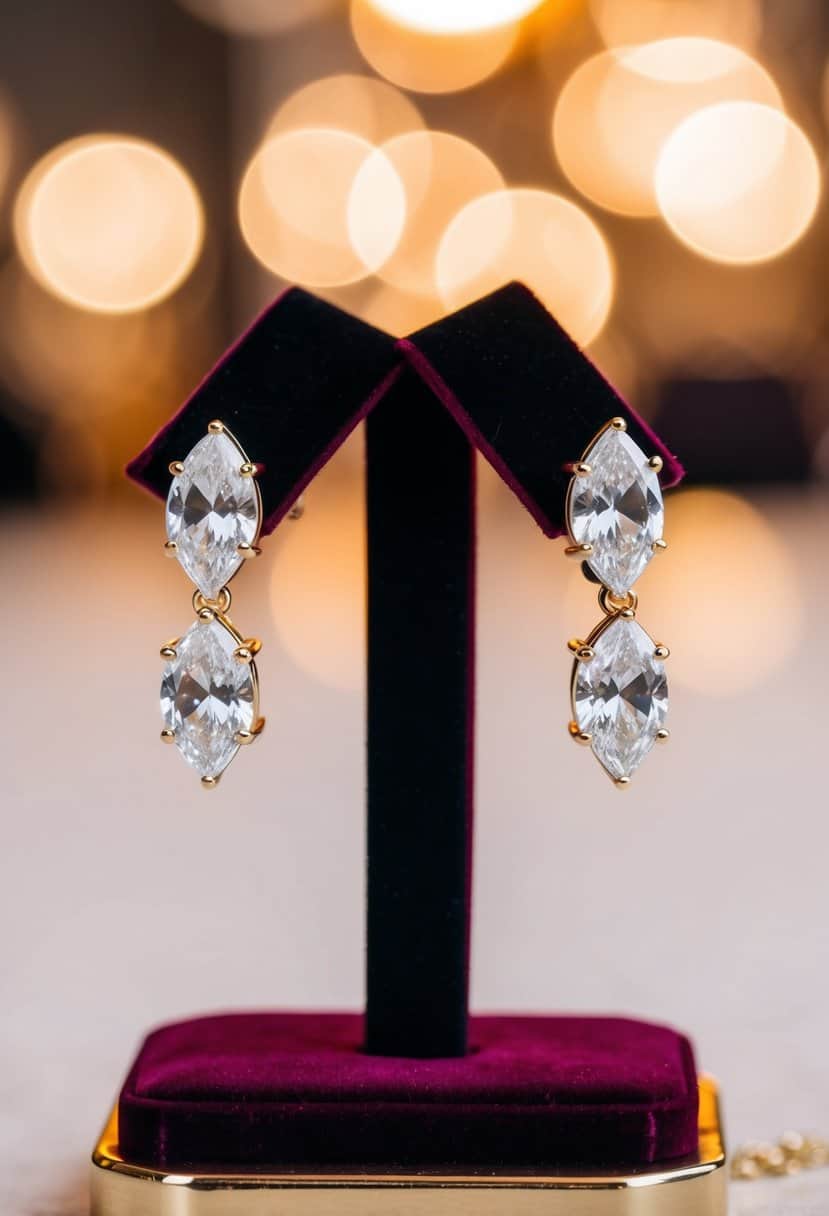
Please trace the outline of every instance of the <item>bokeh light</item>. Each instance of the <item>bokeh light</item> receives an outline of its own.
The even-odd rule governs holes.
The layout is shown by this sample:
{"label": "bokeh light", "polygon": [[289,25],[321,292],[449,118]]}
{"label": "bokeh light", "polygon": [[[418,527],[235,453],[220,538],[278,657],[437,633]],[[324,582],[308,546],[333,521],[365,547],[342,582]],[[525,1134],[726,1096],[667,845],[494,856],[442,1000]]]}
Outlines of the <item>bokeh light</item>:
{"label": "bokeh light", "polygon": [[276,628],[282,645],[296,665],[322,683],[345,691],[363,688],[365,667],[365,519],[359,479],[351,474],[350,467],[363,439],[356,434],[316,478],[301,525],[280,527],[271,583],[271,600]]}
{"label": "bokeh light", "polygon": [[499,25],[494,28],[471,32],[435,34],[399,24],[367,0],[351,0],[350,14],[352,34],[360,51],[370,66],[381,76],[403,88],[426,93],[456,92],[478,84],[496,72],[504,63],[515,45],[519,32],[518,24]]}
{"label": "bokeh light", "polygon": [[801,642],[803,608],[798,570],[787,548],[791,538],[783,537],[760,511],[737,494],[717,489],[689,489],[671,496],[667,518],[669,551],[652,563],[646,575],[646,614],[642,623],[671,647],[670,679],[709,696],[733,696],[761,684],[782,667]]}
{"label": "bokeh light", "polygon": [[[387,159],[377,152],[367,140],[348,131],[325,129],[305,129],[281,133],[266,140],[251,160],[243,179],[239,196],[239,216],[242,233],[252,252],[267,268],[289,280],[311,286],[332,286],[355,282],[376,270],[394,249],[402,234],[407,206],[402,183]],[[368,162],[359,208],[351,204],[352,187],[359,170]]]}
{"label": "bokeh light", "polygon": [[422,128],[424,123],[419,111],[412,100],[388,82],[360,74],[339,74],[314,80],[294,92],[279,106],[270,123],[268,134],[273,135],[282,131],[306,128],[325,128],[346,130],[376,145],[404,132]]}
{"label": "bokeh light", "polygon": [[627,215],[655,215],[659,210],[654,191],[654,168],[667,138],[686,117],[701,108],[721,101],[743,99],[778,107],[782,104],[779,90],[765,69],[742,50],[712,39],[690,37],[669,39],[617,51],[605,51],[585,61],[566,82],[555,107],[552,130],[555,153],[565,173],[581,193],[607,209]]}
{"label": "bokeh light", "polygon": [[607,46],[627,47],[644,42],[683,36],[700,36],[720,39],[750,49],[756,45],[762,29],[762,17],[758,0],[590,0],[591,17]]}
{"label": "bokeh light", "polygon": [[392,20],[408,27],[431,33],[442,34],[462,33],[491,29],[518,21],[540,6],[543,0],[372,0],[374,6]]}
{"label": "bokeh light", "polygon": [[155,145],[130,137],[93,135],[62,144],[37,163],[24,182],[16,200],[14,222],[17,247],[28,270],[48,289],[74,305],[100,312],[128,312],[146,308],[172,293],[191,271],[202,247],[204,224],[201,202],[191,179],[174,159]]}
{"label": "bokeh light", "polygon": [[179,0],[180,4],[194,15],[227,33],[237,36],[267,36],[285,32],[313,19],[323,16],[342,6],[343,0]]}
{"label": "bokeh light", "polygon": [[404,233],[394,252],[377,272],[384,280],[406,291],[429,296],[436,296],[435,259],[439,242],[450,220],[468,203],[476,197],[499,190],[504,184],[500,173],[490,159],[475,145],[454,135],[431,130],[401,135],[387,142],[362,168],[355,182],[352,203],[360,215],[368,211],[375,188],[373,162],[378,156],[388,159],[402,182],[406,197],[407,219]]}
{"label": "bokeh light", "polygon": [[730,263],[760,262],[780,255],[802,236],[813,219],[820,198],[821,174],[815,151],[802,130],[788,117],[775,109],[745,101],[711,106],[688,118],[668,140],[657,165],[656,188],[659,205],[665,220],[682,242],[707,258]]}
{"label": "bokeh light", "polygon": [[610,311],[615,277],[608,247],[598,227],[584,211],[565,198],[542,190],[514,189],[488,194],[469,203],[449,224],[439,247],[436,263],[437,284],[444,303],[456,309],[514,278],[530,287],[577,342],[587,344],[599,334]]}

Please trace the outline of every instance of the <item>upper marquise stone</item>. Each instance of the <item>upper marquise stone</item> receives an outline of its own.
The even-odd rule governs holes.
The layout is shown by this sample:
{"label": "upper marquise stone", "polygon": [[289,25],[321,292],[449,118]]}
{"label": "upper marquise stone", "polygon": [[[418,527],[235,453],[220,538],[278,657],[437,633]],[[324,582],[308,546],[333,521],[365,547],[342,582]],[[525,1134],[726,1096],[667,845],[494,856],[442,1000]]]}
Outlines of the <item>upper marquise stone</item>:
{"label": "upper marquise stone", "polygon": [[239,544],[253,545],[258,534],[261,520],[261,506],[258,488],[253,477],[243,475],[240,470],[247,457],[226,433],[209,433],[197,443],[183,462],[183,471],[173,478],[167,500],[166,521],[168,540],[175,543],[177,560],[205,598],[214,599],[237,571],[243,560],[238,551]]}
{"label": "upper marquise stone", "polygon": [[624,596],[642,574],[653,555],[655,542],[662,539],[664,520],[663,500],[657,472],[650,467],[646,455],[626,431],[607,427],[582,459],[591,471],[575,475],[568,501],[568,527],[574,543],[592,545],[592,553],[585,559],[593,573],[616,595]]}

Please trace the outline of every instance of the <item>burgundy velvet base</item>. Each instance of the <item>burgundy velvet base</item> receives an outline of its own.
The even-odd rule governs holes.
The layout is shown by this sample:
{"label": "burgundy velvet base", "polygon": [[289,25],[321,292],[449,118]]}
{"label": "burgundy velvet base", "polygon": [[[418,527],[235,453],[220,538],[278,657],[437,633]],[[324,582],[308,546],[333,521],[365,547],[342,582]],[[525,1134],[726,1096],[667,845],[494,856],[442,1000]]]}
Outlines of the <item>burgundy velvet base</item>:
{"label": "burgundy velvet base", "polygon": [[564,1165],[638,1166],[685,1156],[697,1148],[697,1082],[692,1048],[686,1038],[669,1028],[622,1018],[568,1017],[476,1017],[471,1020],[471,1052],[466,1058],[417,1060],[372,1056],[362,1053],[363,1021],[359,1015],[332,1013],[252,1013],[203,1017],[159,1028],[146,1039],[125,1083],[119,1102],[119,1148],[128,1161],[177,1170],[230,1167],[284,1170],[370,1168],[514,1168],[535,1170]]}

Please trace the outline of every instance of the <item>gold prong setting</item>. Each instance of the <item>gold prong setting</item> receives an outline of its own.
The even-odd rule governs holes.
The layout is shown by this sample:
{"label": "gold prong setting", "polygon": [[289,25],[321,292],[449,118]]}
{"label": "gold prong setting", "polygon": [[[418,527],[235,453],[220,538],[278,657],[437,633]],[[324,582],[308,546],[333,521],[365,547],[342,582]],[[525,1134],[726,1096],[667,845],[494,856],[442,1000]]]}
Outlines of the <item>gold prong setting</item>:
{"label": "gold prong setting", "polygon": [[[569,539],[565,554],[584,563],[600,584],[599,602],[604,617],[588,636],[572,638],[567,645],[572,657],[570,738],[590,748],[617,788],[623,789],[655,743],[664,743],[670,736],[664,724],[668,703],[664,663],[670,652],[663,643],[653,641],[637,620],[638,597],[632,586],[655,554],[664,551],[662,497],[658,477],[664,466],[661,455],[646,456],[630,436],[625,418],[613,417],[592,440],[580,459],[565,466],[571,475],[566,506]],[[608,510],[616,512],[617,521],[608,518]],[[631,503],[639,513],[631,516]],[[631,536],[631,519],[637,531]]]}

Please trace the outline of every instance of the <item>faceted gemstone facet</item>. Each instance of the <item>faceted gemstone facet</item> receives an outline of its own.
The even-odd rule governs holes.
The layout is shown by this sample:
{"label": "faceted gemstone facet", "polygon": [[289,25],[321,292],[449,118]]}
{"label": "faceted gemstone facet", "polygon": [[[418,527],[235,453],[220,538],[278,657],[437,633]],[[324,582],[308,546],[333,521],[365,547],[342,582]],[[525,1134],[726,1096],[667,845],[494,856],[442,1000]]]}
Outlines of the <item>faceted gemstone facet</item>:
{"label": "faceted gemstone facet", "polygon": [[664,518],[662,495],[657,473],[649,467],[647,457],[625,431],[610,427],[604,431],[583,458],[592,471],[575,476],[568,504],[570,532],[576,544],[591,544],[593,551],[587,562],[597,577],[617,595],[624,595],[644,571],[653,554],[654,542],[662,538]]}
{"label": "faceted gemstone facet", "polygon": [[226,433],[210,433],[198,442],[183,462],[183,472],[173,478],[167,500],[166,521],[168,539],[176,544],[178,558],[186,573],[206,598],[213,600],[238,569],[243,559],[237,551],[240,544],[253,545],[259,530],[261,511],[259,493],[253,477],[241,475],[240,468],[247,458]]}
{"label": "faceted gemstone facet", "polygon": [[668,707],[668,689],[663,662],[655,657],[656,644],[635,620],[616,615],[590,642],[595,657],[576,664],[573,694],[575,719],[580,731],[590,734],[592,751],[613,779],[629,778],[649,752],[666,720]]}
{"label": "faceted gemstone facet", "polygon": [[235,657],[233,652],[240,642],[217,618],[210,621],[197,621],[175,645],[176,657],[166,664],[161,684],[161,710],[165,728],[174,732],[175,742],[184,757],[202,777],[217,778],[234,757],[239,746],[234,737],[237,731],[250,731],[255,718],[256,706],[255,674],[253,666]]}

